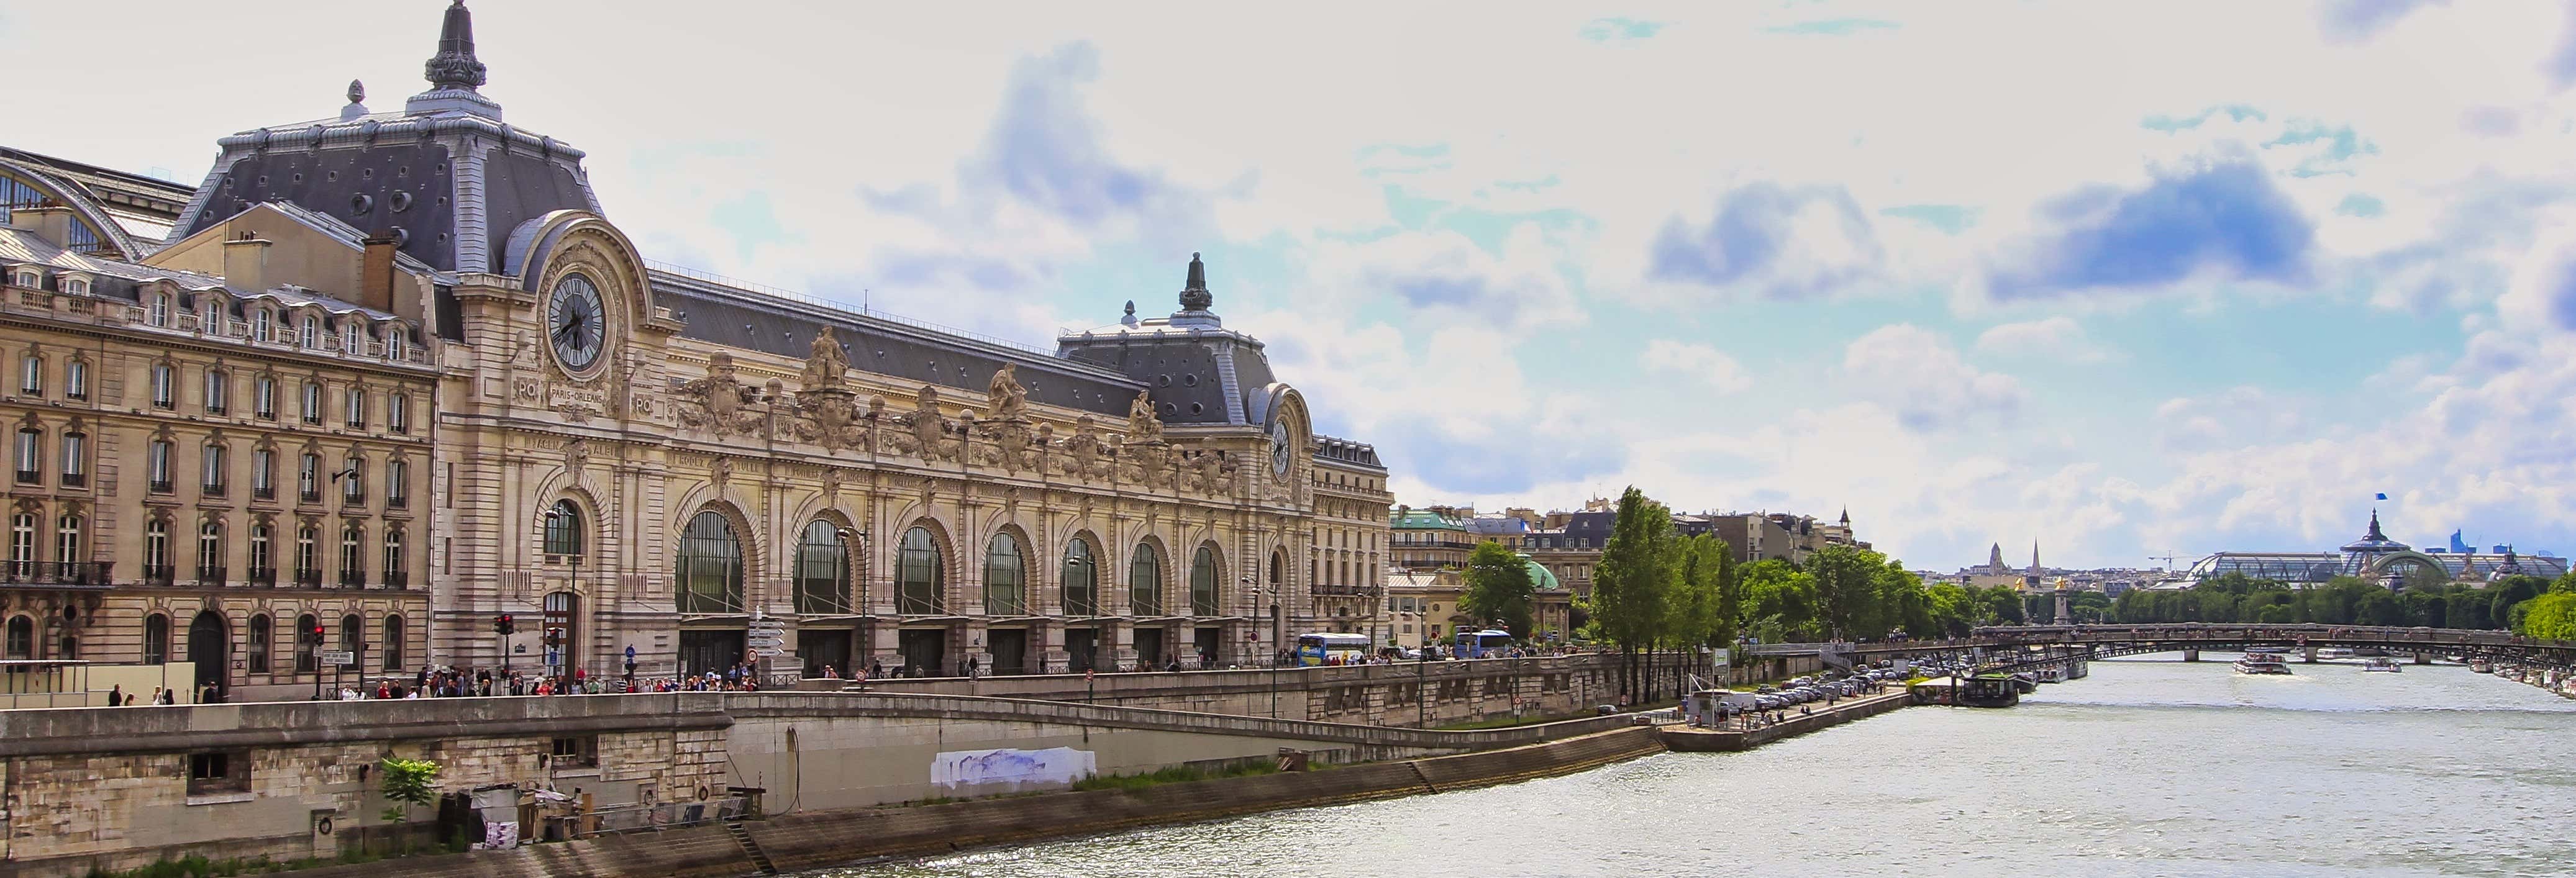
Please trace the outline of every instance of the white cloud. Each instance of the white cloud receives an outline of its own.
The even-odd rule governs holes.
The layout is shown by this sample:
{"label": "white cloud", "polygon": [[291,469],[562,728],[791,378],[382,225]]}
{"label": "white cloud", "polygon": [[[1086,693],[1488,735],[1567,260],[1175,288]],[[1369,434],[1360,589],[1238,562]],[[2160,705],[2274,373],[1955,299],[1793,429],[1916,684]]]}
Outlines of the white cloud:
{"label": "white cloud", "polygon": [[2028,399],[2019,381],[2008,375],[1983,371],[1965,362],[1945,339],[1913,324],[1891,324],[1854,340],[1846,347],[1842,367],[1856,391],[1893,407],[1903,425],[1915,430],[1932,430],[1971,420],[2012,418]]}
{"label": "white cloud", "polygon": [[2112,352],[2088,336],[2083,327],[2074,318],[2061,315],[2035,320],[2003,324],[1992,327],[1980,334],[1975,344],[1976,349],[1984,353],[2040,357],[2069,362],[2100,362],[2111,358]]}
{"label": "white cloud", "polygon": [[1751,379],[1733,357],[1709,345],[1683,342],[1667,339],[1656,339],[1649,342],[1638,358],[1641,365],[1647,372],[1670,375],[1698,383],[1721,394],[1739,391],[1751,385]]}

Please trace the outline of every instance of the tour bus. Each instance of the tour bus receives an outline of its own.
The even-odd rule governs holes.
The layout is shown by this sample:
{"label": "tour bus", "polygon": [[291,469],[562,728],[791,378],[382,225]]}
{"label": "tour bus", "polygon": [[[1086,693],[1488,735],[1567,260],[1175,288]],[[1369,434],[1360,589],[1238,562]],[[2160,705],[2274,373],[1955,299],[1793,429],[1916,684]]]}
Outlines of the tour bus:
{"label": "tour bus", "polygon": [[1372,642],[1368,635],[1339,633],[1315,633],[1302,635],[1298,639],[1295,654],[1299,665],[1310,666],[1354,664],[1363,661],[1371,652]]}
{"label": "tour bus", "polygon": [[1508,632],[1488,629],[1480,631],[1460,631],[1456,633],[1453,653],[1456,658],[1484,658],[1497,654],[1503,649],[1509,646],[1513,638]]}

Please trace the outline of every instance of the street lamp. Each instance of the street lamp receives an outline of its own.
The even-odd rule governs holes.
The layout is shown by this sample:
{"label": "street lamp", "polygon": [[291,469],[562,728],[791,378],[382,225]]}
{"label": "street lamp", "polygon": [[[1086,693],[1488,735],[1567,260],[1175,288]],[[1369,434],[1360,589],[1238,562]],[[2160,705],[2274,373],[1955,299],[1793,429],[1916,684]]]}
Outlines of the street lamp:
{"label": "street lamp", "polygon": [[[868,535],[865,530],[848,527],[837,527],[834,533],[846,544],[845,553],[855,548],[857,562],[854,580],[858,585],[859,595],[842,595],[841,608],[845,613],[851,611],[854,605],[865,605],[864,596],[867,585],[867,560],[870,553],[865,549],[864,542]],[[843,664],[849,666],[843,676],[848,678],[857,671],[859,655],[843,656]]]}

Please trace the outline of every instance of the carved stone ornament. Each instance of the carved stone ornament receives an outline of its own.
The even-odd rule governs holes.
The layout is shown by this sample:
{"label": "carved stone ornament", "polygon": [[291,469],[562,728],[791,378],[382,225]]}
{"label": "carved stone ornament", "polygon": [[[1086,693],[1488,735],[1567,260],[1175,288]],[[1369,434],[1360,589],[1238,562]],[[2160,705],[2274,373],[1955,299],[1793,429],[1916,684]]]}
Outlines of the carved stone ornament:
{"label": "carved stone ornament", "polygon": [[719,457],[713,461],[710,467],[710,480],[720,493],[727,486],[733,473],[733,464],[730,458]]}
{"label": "carved stone ornament", "polygon": [[851,391],[843,388],[809,388],[795,396],[793,431],[795,438],[820,445],[828,450],[861,447],[865,441],[865,431]]}
{"label": "carved stone ornament", "polygon": [[587,466],[588,453],[585,440],[578,438],[573,438],[564,445],[567,472],[571,478],[578,479]]}
{"label": "carved stone ornament", "polygon": [[803,386],[807,389],[841,388],[845,386],[848,363],[847,355],[830,326],[824,326],[811,342],[810,351],[803,374]]}
{"label": "carved stone ornament", "polygon": [[836,497],[843,486],[843,475],[838,468],[825,467],[821,475],[821,492],[825,498]]}
{"label": "carved stone ornament", "polygon": [[1017,420],[1026,418],[1026,390],[1015,378],[1015,364],[1003,363],[995,373],[988,386],[989,411],[991,418],[1002,420]]}
{"label": "carved stone ornament", "polygon": [[1127,443],[1154,443],[1163,441],[1162,425],[1155,413],[1149,392],[1140,391],[1131,403],[1127,435]]}
{"label": "carved stone ornament", "polygon": [[960,453],[959,442],[948,439],[950,424],[940,413],[938,406],[938,394],[935,388],[925,385],[919,393],[914,411],[904,417],[908,432],[895,435],[894,441],[899,453],[920,457],[927,461],[955,461]]}
{"label": "carved stone ornament", "polygon": [[757,400],[753,389],[738,382],[731,355],[719,351],[711,358],[709,376],[682,384],[678,390],[676,404],[680,420],[684,426],[704,428],[718,436],[754,433],[762,420],[760,414],[747,409]]}
{"label": "carved stone ornament", "polygon": [[1066,438],[1064,444],[1070,463],[1069,472],[1080,477],[1092,479],[1106,478],[1109,465],[1105,453],[1105,448],[1092,417],[1085,415],[1077,419],[1073,435]]}

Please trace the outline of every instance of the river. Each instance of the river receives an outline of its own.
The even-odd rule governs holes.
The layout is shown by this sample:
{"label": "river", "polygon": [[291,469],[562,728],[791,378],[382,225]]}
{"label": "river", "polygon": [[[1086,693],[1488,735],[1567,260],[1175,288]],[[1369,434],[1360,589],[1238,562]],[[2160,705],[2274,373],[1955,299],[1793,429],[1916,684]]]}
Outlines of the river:
{"label": "river", "polygon": [[834,878],[941,876],[1309,875],[1314,876],[1552,875],[2441,876],[2576,875],[2576,702],[2454,666],[2408,666],[2403,674],[2364,673],[2354,664],[2295,665],[2292,677],[2238,676],[2214,653],[2202,662],[2125,660],[2095,663],[2089,679],[2046,686],[2011,710],[1914,707],[1738,754],[1665,754],[1564,777],[1451,793],[1285,812],[809,873]]}

